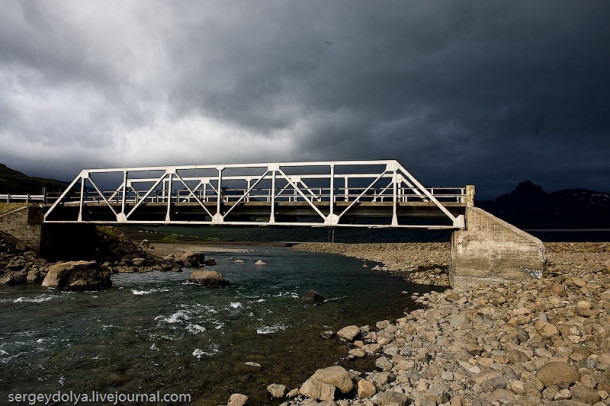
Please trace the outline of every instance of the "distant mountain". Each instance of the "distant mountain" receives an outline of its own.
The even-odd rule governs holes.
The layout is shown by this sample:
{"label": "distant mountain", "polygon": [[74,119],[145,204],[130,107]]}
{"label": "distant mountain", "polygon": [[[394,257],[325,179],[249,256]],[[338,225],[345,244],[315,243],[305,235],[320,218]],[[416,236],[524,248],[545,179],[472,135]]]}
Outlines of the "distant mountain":
{"label": "distant mountain", "polygon": [[539,228],[545,229],[580,228],[610,228],[610,193],[598,192],[582,189],[568,189],[550,193],[545,192],[541,186],[533,184],[530,180],[519,184],[516,189],[495,199],[476,202],[476,205],[520,228],[532,229]]}
{"label": "distant mountain", "polygon": [[47,192],[58,192],[62,191],[66,188],[67,184],[57,180],[41,178],[30,177],[20,172],[9,168],[5,164],[0,164],[0,194],[42,194],[43,187],[46,188]]}

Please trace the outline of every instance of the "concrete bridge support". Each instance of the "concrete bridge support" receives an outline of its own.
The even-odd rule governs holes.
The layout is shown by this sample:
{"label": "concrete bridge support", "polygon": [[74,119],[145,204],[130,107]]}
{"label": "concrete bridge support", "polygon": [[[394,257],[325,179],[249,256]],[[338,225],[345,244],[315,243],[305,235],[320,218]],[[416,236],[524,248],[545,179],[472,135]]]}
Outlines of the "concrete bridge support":
{"label": "concrete bridge support", "polygon": [[96,243],[97,236],[95,226],[91,224],[43,224],[44,209],[38,206],[24,205],[24,206],[0,215],[0,235],[13,242],[22,249],[33,250],[43,257],[50,260],[91,259],[95,257]]}
{"label": "concrete bridge support", "polygon": [[540,277],[545,268],[546,262],[546,252],[543,243],[537,238],[479,208],[467,206],[465,214],[466,230],[453,231],[451,241],[451,262],[449,275],[452,288],[456,288],[483,283],[496,283],[508,280],[523,280]]}

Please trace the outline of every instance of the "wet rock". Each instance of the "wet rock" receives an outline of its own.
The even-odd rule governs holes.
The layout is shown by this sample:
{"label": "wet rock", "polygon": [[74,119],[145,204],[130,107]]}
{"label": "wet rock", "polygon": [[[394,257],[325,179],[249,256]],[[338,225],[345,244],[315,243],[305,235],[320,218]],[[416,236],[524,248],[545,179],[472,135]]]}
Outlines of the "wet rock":
{"label": "wet rock", "polygon": [[279,399],[284,398],[286,391],[287,390],[286,385],[278,384],[271,384],[267,386],[267,391],[273,399],[274,398]]}
{"label": "wet rock", "polygon": [[321,303],[325,301],[325,297],[318,292],[314,290],[307,290],[301,294],[300,298],[304,301],[317,303]]}
{"label": "wet rock", "polygon": [[336,334],[332,330],[328,330],[321,333],[320,332],[320,337],[324,339],[329,339],[334,338]]}
{"label": "wet rock", "polygon": [[[196,267],[204,264],[205,258],[205,254],[201,252],[196,252],[198,253],[192,253],[187,255],[182,258],[182,262],[184,263],[186,267]],[[191,266],[186,266],[187,262]]]}
{"label": "wet rock", "polygon": [[227,406],[245,406],[249,404],[249,400],[248,396],[241,394],[236,393],[231,395],[227,403]]}
{"label": "wet rock", "polygon": [[205,259],[204,264],[207,266],[213,266],[217,265],[217,263],[214,258],[210,258],[206,260]]}
{"label": "wet rock", "polygon": [[343,367],[339,366],[333,366],[321,369],[318,369],[309,379],[320,381],[333,386],[337,387],[342,393],[346,393],[350,392],[353,388],[353,383],[347,371]]}
{"label": "wet rock", "polygon": [[63,290],[90,290],[111,288],[112,284],[110,277],[111,273],[107,268],[103,267],[95,261],[70,261],[55,264],[50,266],[46,276],[42,283],[42,287],[51,287]]}
{"label": "wet rock", "polygon": [[135,266],[139,266],[138,267],[143,265],[146,261],[146,259],[138,257],[131,259],[131,263]]}
{"label": "wet rock", "polygon": [[267,263],[261,260],[257,260],[255,263],[255,265],[260,266],[264,266],[268,265]]}
{"label": "wet rock", "polygon": [[239,373],[254,373],[259,372],[263,369],[260,363],[248,361],[244,363],[240,364],[236,367],[236,371]]}
{"label": "wet rock", "polygon": [[218,287],[222,287],[230,284],[229,281],[225,280],[219,272],[215,271],[199,270],[194,270],[189,277],[189,281],[197,283],[206,286]]}
{"label": "wet rock", "polygon": [[351,326],[347,326],[341,329],[337,332],[337,336],[342,339],[349,341],[352,341],[361,334],[361,330],[358,326],[352,325]]}

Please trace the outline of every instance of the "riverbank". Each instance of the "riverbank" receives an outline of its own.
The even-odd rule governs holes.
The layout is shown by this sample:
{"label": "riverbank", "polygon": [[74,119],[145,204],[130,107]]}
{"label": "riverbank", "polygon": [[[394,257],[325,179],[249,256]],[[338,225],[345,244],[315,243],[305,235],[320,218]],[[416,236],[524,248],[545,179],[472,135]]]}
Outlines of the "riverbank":
{"label": "riverbank", "polygon": [[448,271],[450,260],[450,246],[448,242],[442,243],[374,243],[356,244],[334,243],[305,243],[297,245],[292,249],[304,251],[330,253],[343,255],[360,259],[364,261],[376,262],[382,265],[372,266],[372,270],[389,272],[413,283],[444,288],[449,287]]}
{"label": "riverbank", "polygon": [[[497,404],[534,405],[543,404],[576,405],[585,404],[610,405],[610,243],[546,243],[549,261],[548,269],[540,279],[495,286],[482,285],[459,290],[447,289],[413,297],[424,309],[413,311],[393,322],[384,319],[368,330],[366,325],[349,343],[353,350],[376,358],[377,370],[364,372],[349,371],[355,387],[349,397],[336,403],[343,404],[382,405],[388,404],[451,405],[487,405]],[[380,267],[409,279],[437,286],[448,286],[442,273],[429,278],[419,275],[427,269],[446,269],[449,257],[448,244],[304,244],[294,248],[307,251],[330,252],[383,263]],[[309,404],[314,400],[297,396],[286,404]]]}

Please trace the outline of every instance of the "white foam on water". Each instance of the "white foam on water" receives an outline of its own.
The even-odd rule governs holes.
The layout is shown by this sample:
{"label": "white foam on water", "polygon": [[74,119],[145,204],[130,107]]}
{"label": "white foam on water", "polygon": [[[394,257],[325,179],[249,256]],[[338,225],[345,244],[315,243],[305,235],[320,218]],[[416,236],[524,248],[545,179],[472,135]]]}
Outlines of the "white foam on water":
{"label": "white foam on water", "polygon": [[159,349],[156,345],[156,343],[153,343],[149,348],[150,350],[154,350],[159,351]]}
{"label": "white foam on water", "polygon": [[276,333],[277,332],[283,330],[287,328],[287,326],[281,324],[277,324],[277,325],[268,326],[264,326],[260,328],[257,329],[257,334],[262,334],[260,335]]}
{"label": "white foam on water", "polygon": [[167,317],[161,315],[157,316],[154,320],[163,322],[173,324],[186,320],[190,320],[190,316],[185,312],[181,310],[180,310],[175,313]]}
{"label": "white foam on water", "polygon": [[198,334],[206,331],[206,328],[197,324],[194,324],[190,323],[187,325],[187,329],[190,333],[194,334]]}
{"label": "white foam on water", "polygon": [[206,351],[199,349],[198,348],[193,351],[192,356],[196,357],[197,359],[201,359],[202,356],[212,356],[220,352],[216,345],[215,344],[212,348]]}
{"label": "white foam on water", "polygon": [[41,303],[49,301],[54,299],[58,296],[53,295],[44,294],[34,297],[20,297],[16,299],[15,299],[13,303]]}
{"label": "white foam on water", "polygon": [[255,302],[258,303],[266,302],[266,300],[261,298],[261,299],[256,300]]}
{"label": "white foam on water", "polygon": [[0,350],[0,355],[5,356],[5,355],[9,355],[9,353],[3,350]]}
{"label": "white foam on water", "polygon": [[230,307],[234,309],[241,308],[243,306],[242,303],[238,302],[231,302],[230,305]]}
{"label": "white foam on water", "polygon": [[166,288],[153,288],[155,289],[143,290],[132,289],[132,293],[135,295],[146,295],[154,293],[163,292],[167,292],[170,290]]}
{"label": "white foam on water", "polygon": [[326,299],[325,298],[324,303],[329,302],[338,301],[343,299],[347,297],[345,296],[341,296],[343,297],[338,297]]}
{"label": "white foam on water", "polygon": [[277,297],[286,297],[295,298],[299,298],[299,294],[295,292],[280,292],[274,296]]}

